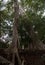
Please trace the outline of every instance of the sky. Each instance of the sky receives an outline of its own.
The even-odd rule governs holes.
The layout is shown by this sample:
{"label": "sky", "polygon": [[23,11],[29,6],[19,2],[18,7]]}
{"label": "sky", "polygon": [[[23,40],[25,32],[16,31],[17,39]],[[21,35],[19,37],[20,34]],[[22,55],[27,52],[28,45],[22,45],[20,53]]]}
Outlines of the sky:
{"label": "sky", "polygon": [[3,0],[4,4],[5,3],[9,0]]}
{"label": "sky", "polygon": [[[8,0],[2,0],[6,3]],[[21,1],[19,0],[18,0],[19,2]]]}

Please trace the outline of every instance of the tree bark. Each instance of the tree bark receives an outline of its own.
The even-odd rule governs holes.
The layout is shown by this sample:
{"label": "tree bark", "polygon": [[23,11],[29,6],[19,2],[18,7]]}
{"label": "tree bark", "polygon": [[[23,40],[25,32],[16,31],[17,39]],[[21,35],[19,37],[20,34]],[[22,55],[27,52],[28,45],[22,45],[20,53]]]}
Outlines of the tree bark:
{"label": "tree bark", "polygon": [[14,17],[13,30],[13,37],[12,44],[12,48],[13,54],[12,61],[15,65],[16,58],[15,60],[15,56],[16,56],[18,60],[18,64],[21,65],[21,60],[18,53],[18,42],[17,44],[18,38],[18,28],[19,16],[19,9],[18,0],[14,0],[14,15],[15,13]]}

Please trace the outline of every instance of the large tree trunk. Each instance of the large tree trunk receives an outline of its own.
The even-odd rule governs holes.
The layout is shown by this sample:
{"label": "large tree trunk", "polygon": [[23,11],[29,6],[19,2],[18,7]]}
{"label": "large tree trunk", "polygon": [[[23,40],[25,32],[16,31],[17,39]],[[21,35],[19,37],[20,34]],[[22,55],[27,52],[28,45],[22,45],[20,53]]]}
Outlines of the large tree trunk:
{"label": "large tree trunk", "polygon": [[15,56],[16,56],[18,60],[18,64],[21,65],[21,60],[18,53],[18,28],[19,16],[19,9],[18,0],[14,0],[14,14],[15,14],[14,18],[13,31],[13,37],[12,44],[12,48],[13,54],[12,61],[15,65],[16,58],[15,60]]}
{"label": "large tree trunk", "polygon": [[2,19],[2,15],[0,15],[0,38],[1,36],[1,30],[2,32],[1,27]]}
{"label": "large tree trunk", "polygon": [[[8,49],[7,50],[9,56],[10,56],[10,53],[14,54],[12,56],[12,63],[15,65],[16,59],[15,59],[16,57],[18,61],[18,65],[24,65],[24,61],[21,62],[21,60],[19,56],[18,49],[19,40],[18,37],[18,28],[19,16],[19,9],[18,0],[14,0],[14,17],[13,30],[13,36],[12,43]],[[8,57],[8,58],[9,58],[9,57]]]}

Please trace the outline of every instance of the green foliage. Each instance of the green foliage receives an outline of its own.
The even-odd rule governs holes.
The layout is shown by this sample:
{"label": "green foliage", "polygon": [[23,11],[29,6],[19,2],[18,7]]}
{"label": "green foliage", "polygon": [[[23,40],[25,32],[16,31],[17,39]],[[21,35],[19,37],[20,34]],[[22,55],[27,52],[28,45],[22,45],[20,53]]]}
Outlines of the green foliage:
{"label": "green foliage", "polygon": [[45,16],[43,16],[43,15],[45,8],[45,0],[21,0],[21,4],[24,9],[26,8],[26,12],[25,10],[26,16],[24,13],[24,16],[28,18],[32,24],[33,25],[35,26],[34,29],[36,32],[37,30],[40,40],[45,40]]}
{"label": "green foliage", "polygon": [[[27,44],[32,42],[32,41],[28,32],[30,31],[30,26],[31,28],[30,23],[33,27],[34,25],[34,31],[37,31],[39,36],[38,36],[40,40],[45,40],[45,16],[43,16],[43,14],[45,10],[45,0],[21,0],[21,2],[19,4],[23,10],[20,12],[24,11],[24,13],[23,14],[19,14],[19,26],[18,30],[19,34],[20,44],[23,45],[21,44],[27,45]],[[8,33],[10,37],[12,36],[13,24],[14,12],[14,8],[13,1],[12,0],[8,1],[7,2],[6,4],[2,3],[4,1],[2,0],[0,2],[0,9],[1,9],[0,12],[0,37],[4,34],[2,33],[7,34]],[[4,6],[6,8],[2,9]]]}
{"label": "green foliage", "polygon": [[4,41],[1,42],[0,40],[0,48],[8,48],[8,44],[3,42]]}
{"label": "green foliage", "polygon": [[[12,7],[10,7],[12,4],[11,4],[13,2],[7,1],[7,3],[6,4],[3,2],[3,0],[2,1],[0,1],[0,38],[2,35],[7,33],[8,34],[8,32],[10,32],[10,30],[12,30],[12,25],[13,25],[12,21],[13,21],[13,14],[11,12],[13,12]],[[7,31],[9,31],[7,32]],[[13,33],[11,32],[11,33]]]}
{"label": "green foliage", "polygon": [[[22,18],[20,18],[19,22],[20,20],[19,24],[19,28],[18,28],[20,39],[19,37],[20,41],[20,44],[23,45],[28,46],[26,45],[32,42],[32,41],[28,32],[29,30],[27,32],[27,29],[29,29],[30,24],[28,19]],[[27,24],[27,22],[28,22],[28,23]]]}

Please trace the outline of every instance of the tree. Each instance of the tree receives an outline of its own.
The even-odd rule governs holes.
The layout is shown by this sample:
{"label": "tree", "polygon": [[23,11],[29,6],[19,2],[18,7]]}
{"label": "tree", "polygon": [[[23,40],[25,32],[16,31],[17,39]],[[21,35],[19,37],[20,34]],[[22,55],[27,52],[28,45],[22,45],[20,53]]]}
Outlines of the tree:
{"label": "tree", "polygon": [[18,28],[19,16],[19,9],[18,0],[14,0],[14,14],[15,12],[14,19],[13,30],[13,34],[12,47],[13,51],[12,51],[13,53],[13,57],[12,60],[14,64],[16,59],[15,58],[15,56],[16,56],[18,60],[19,65],[21,65],[21,61],[20,58],[18,54],[18,43],[19,45],[18,36]]}
{"label": "tree", "polygon": [[[33,50],[35,45],[37,47],[35,48],[40,48],[38,44],[39,43],[40,44],[41,42],[41,47],[42,49],[42,45],[44,47],[42,44],[43,43],[39,40],[44,40],[45,36],[44,38],[45,33],[44,28],[45,30],[45,17],[43,16],[42,16],[44,12],[45,9],[44,4],[45,6],[45,1],[43,0],[36,0],[38,1],[34,0],[21,0],[20,3],[20,7],[17,0],[11,1],[13,0],[9,0],[6,5],[7,6],[3,5],[6,7],[3,11],[1,8],[0,14],[1,14],[0,20],[1,18],[0,22],[1,20],[0,27],[0,38],[2,35],[1,36],[2,33],[10,35],[12,38],[12,26],[13,28],[13,38],[11,46],[10,44],[11,47],[9,51],[10,54],[12,51],[13,56],[12,60],[13,64],[15,61],[15,57],[17,57],[19,65],[22,65],[21,60],[19,56],[18,49],[18,44],[24,45],[27,46],[29,42],[30,45],[30,42],[33,46]],[[2,1],[0,1],[0,5],[2,5]],[[19,6],[21,10],[21,11],[20,13]],[[19,35],[21,37],[19,40]],[[14,18],[14,23],[13,20],[13,16]],[[14,7],[14,12],[13,10]],[[0,7],[2,8],[2,6]],[[20,39],[20,43],[19,41]]]}

